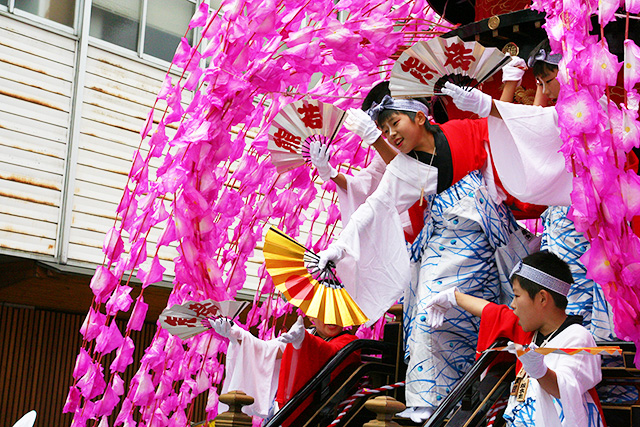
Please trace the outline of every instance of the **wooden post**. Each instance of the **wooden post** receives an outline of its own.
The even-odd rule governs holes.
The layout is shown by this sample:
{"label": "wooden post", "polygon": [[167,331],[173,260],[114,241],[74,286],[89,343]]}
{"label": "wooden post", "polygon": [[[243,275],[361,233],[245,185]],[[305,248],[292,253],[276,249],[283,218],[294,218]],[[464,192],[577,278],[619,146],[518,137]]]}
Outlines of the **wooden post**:
{"label": "wooden post", "polygon": [[395,414],[404,410],[406,407],[403,403],[399,402],[393,398],[388,396],[379,396],[368,400],[365,404],[365,408],[377,414],[376,419],[364,424],[363,427],[401,427],[398,423],[391,421]]}
{"label": "wooden post", "polygon": [[216,427],[252,427],[252,418],[241,411],[243,406],[251,405],[254,401],[253,397],[247,395],[243,392],[239,391],[231,391],[231,392],[224,394],[219,397],[219,400],[229,406],[229,411],[219,414],[215,419],[215,423]]}

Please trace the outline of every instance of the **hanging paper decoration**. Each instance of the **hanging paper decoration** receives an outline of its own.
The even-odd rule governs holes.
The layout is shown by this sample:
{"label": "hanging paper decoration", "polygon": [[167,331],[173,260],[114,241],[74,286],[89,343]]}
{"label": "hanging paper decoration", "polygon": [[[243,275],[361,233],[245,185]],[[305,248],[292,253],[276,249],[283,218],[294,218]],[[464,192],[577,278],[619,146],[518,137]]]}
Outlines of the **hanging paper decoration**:
{"label": "hanging paper decoration", "polygon": [[427,97],[439,94],[441,89],[447,81],[465,88],[474,87],[482,83],[509,62],[512,58],[496,48],[487,48],[476,42],[465,42],[456,36],[449,38],[438,37],[427,41],[417,43],[402,53],[394,65],[391,74],[389,88],[393,97],[407,98],[416,97]]}
{"label": "hanging paper decoration", "polygon": [[337,107],[317,100],[311,100],[303,99],[284,106],[274,119],[269,130],[269,140],[268,147],[272,162],[278,173],[282,173],[310,162],[309,149],[311,142],[318,141],[325,145],[331,144],[334,140],[344,121],[345,112]]}

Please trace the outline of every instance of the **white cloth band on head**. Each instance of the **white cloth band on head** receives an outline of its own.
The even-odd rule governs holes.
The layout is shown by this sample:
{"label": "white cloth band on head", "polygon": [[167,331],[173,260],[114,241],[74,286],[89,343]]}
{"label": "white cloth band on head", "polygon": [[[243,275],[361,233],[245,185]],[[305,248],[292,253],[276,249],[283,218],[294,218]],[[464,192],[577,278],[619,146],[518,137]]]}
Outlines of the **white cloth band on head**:
{"label": "white cloth band on head", "polygon": [[527,65],[532,68],[534,64],[539,61],[554,65],[558,65],[562,58],[562,54],[553,54],[547,51],[542,47],[535,55],[528,58]]}
{"label": "white cloth band on head", "polygon": [[416,112],[421,111],[427,116],[430,114],[427,106],[419,101],[408,99],[395,99],[386,94],[379,104],[374,102],[367,112],[374,121],[377,121],[379,114],[384,110],[390,110]]}
{"label": "white cloth band on head", "polygon": [[563,281],[531,266],[525,264],[521,261],[519,261],[512,270],[510,276],[510,280],[512,280],[514,275],[517,275],[523,278],[530,280],[535,283],[546,288],[562,295],[566,297],[570,291],[571,284]]}

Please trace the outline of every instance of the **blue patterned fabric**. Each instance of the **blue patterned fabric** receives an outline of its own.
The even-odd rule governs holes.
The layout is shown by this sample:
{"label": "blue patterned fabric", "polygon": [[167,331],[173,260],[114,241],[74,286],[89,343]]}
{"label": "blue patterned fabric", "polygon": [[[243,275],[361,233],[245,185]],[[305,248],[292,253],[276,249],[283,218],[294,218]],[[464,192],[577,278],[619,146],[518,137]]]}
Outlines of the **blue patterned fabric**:
{"label": "blue patterned fabric", "polygon": [[579,259],[589,247],[589,243],[582,233],[575,230],[574,223],[566,216],[570,207],[556,206],[551,206],[541,216],[544,222],[544,230],[541,245],[541,250],[547,250],[557,255],[569,265],[573,276],[574,282],[567,297],[568,301],[567,313],[571,315],[582,315],[584,320],[583,326],[589,330],[595,340],[610,341],[615,339],[614,328],[611,309],[605,298],[604,293],[600,285],[586,277],[586,268]]}
{"label": "blue patterned fabric", "polygon": [[412,263],[412,279],[410,287],[404,298],[404,322],[405,358],[408,364],[406,383],[406,406],[436,407],[474,361],[479,324],[479,319],[460,309],[454,308],[447,313],[444,325],[435,330],[426,325],[426,310],[423,303],[432,295],[455,286],[462,292],[494,302],[499,302],[503,288],[510,289],[507,278],[503,276],[503,284],[496,265],[495,254],[496,247],[509,243],[510,235],[519,228],[509,210],[503,205],[497,205],[490,199],[481,174],[476,170],[445,191],[429,198],[430,207],[425,222],[425,226],[410,248]]}
{"label": "blue patterned fabric", "polygon": [[[512,427],[536,427],[535,420],[535,398],[527,396],[524,402],[520,402],[514,406],[508,406],[503,416],[507,422],[507,426]],[[589,397],[585,404],[588,416],[588,423],[585,427],[603,427],[601,416],[596,405]],[[564,422],[564,415],[561,402],[558,398],[552,398],[561,422]]]}

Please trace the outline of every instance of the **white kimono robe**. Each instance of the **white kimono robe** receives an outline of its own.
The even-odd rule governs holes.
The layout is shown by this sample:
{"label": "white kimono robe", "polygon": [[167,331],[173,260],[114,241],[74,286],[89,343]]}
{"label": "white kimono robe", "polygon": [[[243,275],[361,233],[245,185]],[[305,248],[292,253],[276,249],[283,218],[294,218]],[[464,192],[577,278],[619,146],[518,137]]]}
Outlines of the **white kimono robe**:
{"label": "white kimono robe", "polygon": [[[507,425],[517,427],[532,427],[536,426],[553,427],[591,427],[602,426],[601,417],[588,391],[601,381],[602,376],[601,367],[601,359],[599,355],[570,355],[553,353],[545,356],[545,362],[550,369],[556,372],[560,394],[560,400],[553,397],[541,388],[537,380],[530,378],[525,401],[517,403],[515,395],[510,397],[504,417],[507,421]],[[582,325],[574,324],[569,326],[548,342],[545,347],[559,348],[582,347],[595,347],[595,342],[590,333]]]}
{"label": "white kimono robe", "polygon": [[[225,379],[221,394],[236,390],[241,391],[254,398],[254,404],[243,407],[243,412],[251,416],[257,416],[261,418],[267,418],[269,411],[274,401],[278,385],[278,379],[280,368],[280,361],[277,356],[280,350],[284,351],[286,344],[275,340],[264,341],[254,337],[251,333],[244,331],[241,342],[231,337],[228,349],[225,368]],[[226,410],[227,405],[221,403],[219,412]]]}

